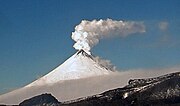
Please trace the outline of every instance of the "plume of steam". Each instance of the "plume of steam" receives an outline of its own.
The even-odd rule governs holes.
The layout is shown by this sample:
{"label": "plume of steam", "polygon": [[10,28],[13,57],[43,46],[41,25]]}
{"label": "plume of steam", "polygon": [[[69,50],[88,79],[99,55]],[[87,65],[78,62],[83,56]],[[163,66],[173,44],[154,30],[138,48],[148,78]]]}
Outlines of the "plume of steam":
{"label": "plume of steam", "polygon": [[132,34],[137,33],[141,33],[145,32],[145,27],[143,23],[144,22],[126,21],[118,21],[110,19],[104,20],[100,19],[102,20],[95,20],[91,21],[83,20],[82,21],[80,24],[75,27],[75,31],[73,32],[72,33],[72,38],[75,42],[74,46],[73,47],[78,50],[84,49],[83,50],[90,54],[90,51],[93,46],[97,44],[98,44],[99,40],[104,38],[117,36],[121,37],[125,37]]}
{"label": "plume of steam", "polygon": [[104,67],[106,67],[106,68],[111,70],[112,71],[117,71],[115,66],[109,61],[111,60],[106,60],[101,58],[97,56],[93,58],[95,62]]}

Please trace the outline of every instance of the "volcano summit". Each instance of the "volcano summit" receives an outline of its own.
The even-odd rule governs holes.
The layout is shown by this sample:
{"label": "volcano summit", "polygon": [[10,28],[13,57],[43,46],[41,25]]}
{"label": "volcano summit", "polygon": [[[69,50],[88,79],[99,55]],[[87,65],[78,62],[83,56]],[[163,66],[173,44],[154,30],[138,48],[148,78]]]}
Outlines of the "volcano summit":
{"label": "volcano summit", "polygon": [[95,58],[91,55],[87,53],[83,50],[80,50],[64,62],[64,63],[60,65],[49,73],[41,78],[35,81],[28,85],[27,86],[27,87],[30,86],[40,85],[51,84],[61,81],[68,80],[84,78],[96,76],[102,75],[106,75],[112,72],[108,67],[102,65],[95,61]]}

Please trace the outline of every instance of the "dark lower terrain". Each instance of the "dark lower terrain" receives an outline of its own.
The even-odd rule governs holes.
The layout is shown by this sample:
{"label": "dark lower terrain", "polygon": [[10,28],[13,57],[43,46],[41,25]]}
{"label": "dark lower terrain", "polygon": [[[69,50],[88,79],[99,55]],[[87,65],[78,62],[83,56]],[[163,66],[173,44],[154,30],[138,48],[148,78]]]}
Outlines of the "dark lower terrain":
{"label": "dark lower terrain", "polygon": [[38,106],[36,105],[41,106],[48,106],[46,105],[51,106],[57,106],[61,103],[59,102],[58,101],[55,97],[50,94],[41,94],[43,95],[39,95],[29,99],[25,100],[18,105],[23,106]]}
{"label": "dark lower terrain", "polygon": [[133,79],[129,80],[129,84],[123,88],[119,88],[107,91],[103,93],[88,97],[80,98],[75,100],[64,102],[58,102],[52,95],[48,94],[43,94],[24,101],[19,105],[24,106],[34,106],[32,105],[41,106],[180,106],[180,71],[176,73],[168,74],[166,75],[154,78],[142,79]]}

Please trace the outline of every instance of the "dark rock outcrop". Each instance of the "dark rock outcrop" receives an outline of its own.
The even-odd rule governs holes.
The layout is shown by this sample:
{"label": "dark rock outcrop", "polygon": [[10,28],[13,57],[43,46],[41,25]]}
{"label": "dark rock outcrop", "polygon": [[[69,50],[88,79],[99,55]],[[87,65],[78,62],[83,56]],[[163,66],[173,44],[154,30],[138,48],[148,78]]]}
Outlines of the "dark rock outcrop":
{"label": "dark rock outcrop", "polygon": [[18,105],[22,106],[59,106],[60,105],[60,101],[59,103],[58,100],[50,94],[41,94],[43,95],[39,95],[29,99],[25,100]]}

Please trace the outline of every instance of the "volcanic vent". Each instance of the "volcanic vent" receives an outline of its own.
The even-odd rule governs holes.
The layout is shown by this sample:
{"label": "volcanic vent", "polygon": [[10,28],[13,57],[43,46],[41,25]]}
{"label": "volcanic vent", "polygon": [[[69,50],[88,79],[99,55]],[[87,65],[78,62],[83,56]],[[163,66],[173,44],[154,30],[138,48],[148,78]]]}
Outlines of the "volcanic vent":
{"label": "volcanic vent", "polygon": [[52,84],[60,81],[76,79],[91,77],[95,76],[111,74],[112,70],[95,61],[95,57],[87,53],[83,50],[80,50],[77,52],[68,59],[62,64],[60,65],[49,73],[37,80],[26,86],[26,87],[38,85]]}

